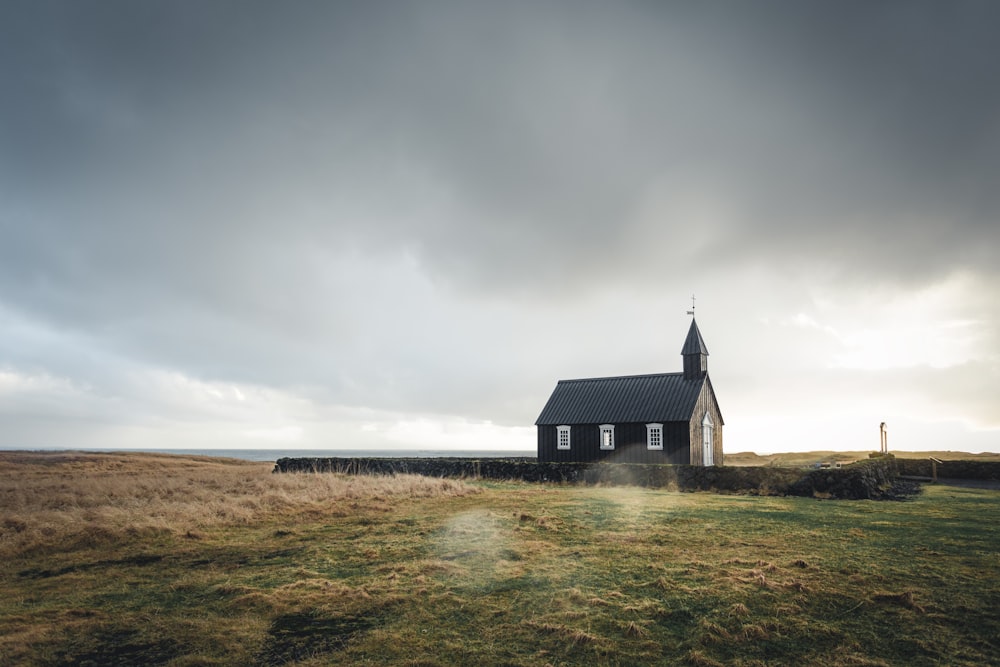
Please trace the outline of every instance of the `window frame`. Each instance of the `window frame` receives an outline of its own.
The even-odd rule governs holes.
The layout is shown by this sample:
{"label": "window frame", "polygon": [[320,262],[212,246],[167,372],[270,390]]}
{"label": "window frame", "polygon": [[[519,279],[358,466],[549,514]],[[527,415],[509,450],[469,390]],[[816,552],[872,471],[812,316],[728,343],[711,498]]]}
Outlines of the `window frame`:
{"label": "window frame", "polygon": [[599,426],[600,432],[600,450],[605,451],[611,451],[615,450],[615,439],[614,435],[615,427],[613,424],[604,424]]}
{"label": "window frame", "polygon": [[647,450],[657,451],[661,451],[664,449],[663,442],[663,423],[651,423],[646,424],[647,434]]}
{"label": "window frame", "polygon": [[[557,450],[567,451],[571,449],[571,425],[560,425],[556,427],[557,429]],[[565,434],[565,440],[563,437]]]}

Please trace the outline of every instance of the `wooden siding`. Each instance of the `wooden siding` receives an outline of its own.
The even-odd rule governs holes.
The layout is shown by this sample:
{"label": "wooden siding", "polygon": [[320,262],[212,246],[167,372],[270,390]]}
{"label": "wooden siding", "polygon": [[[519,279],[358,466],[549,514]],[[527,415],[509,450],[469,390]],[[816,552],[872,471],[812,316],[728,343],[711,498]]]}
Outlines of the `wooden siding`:
{"label": "wooden siding", "polygon": [[723,430],[724,422],[710,381],[707,377],[698,397],[692,417],[689,423],[690,464],[695,465],[704,465],[702,442],[702,422],[707,411],[713,423],[713,465],[724,465],[723,442]]}
{"label": "wooden siding", "polygon": [[557,445],[557,425],[541,425],[537,427],[538,445],[538,460],[544,462],[589,462],[605,460],[613,462],[628,463],[688,464],[690,449],[688,422],[676,421],[663,423],[663,450],[648,450],[647,445],[647,431],[645,423],[631,423],[615,424],[615,450],[600,450],[600,424],[571,424],[570,441],[572,447],[568,450],[558,450]]}

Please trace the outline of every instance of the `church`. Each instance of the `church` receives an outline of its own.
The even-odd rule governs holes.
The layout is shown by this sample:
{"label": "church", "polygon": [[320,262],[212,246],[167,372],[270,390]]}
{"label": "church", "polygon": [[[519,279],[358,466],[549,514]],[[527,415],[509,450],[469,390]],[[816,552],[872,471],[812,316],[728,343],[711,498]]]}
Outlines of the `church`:
{"label": "church", "polygon": [[540,462],[588,462],[601,461],[674,464],[707,466],[723,464],[723,420],[707,368],[708,349],[693,317],[682,348],[683,372],[584,379],[560,380],[535,423],[537,430],[537,457]]}

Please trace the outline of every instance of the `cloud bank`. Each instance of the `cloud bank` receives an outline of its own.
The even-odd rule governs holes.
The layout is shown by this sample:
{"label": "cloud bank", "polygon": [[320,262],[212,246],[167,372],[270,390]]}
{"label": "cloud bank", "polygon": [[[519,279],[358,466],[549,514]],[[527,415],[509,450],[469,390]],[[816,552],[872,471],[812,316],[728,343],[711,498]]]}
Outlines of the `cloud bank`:
{"label": "cloud bank", "polygon": [[727,424],[727,449],[864,447],[871,422],[899,423],[915,446],[932,446],[915,423],[953,424],[945,448],[1000,448],[998,337],[1000,90],[994,80],[1000,52],[991,30],[1000,13],[992,3],[721,3],[706,7],[682,3],[398,3],[386,7],[352,3],[38,2],[0,8],[0,380],[5,446],[136,444],[387,446],[429,441],[449,428],[470,440],[533,447],[531,425],[557,378],[677,370],[689,295],[694,291]]}

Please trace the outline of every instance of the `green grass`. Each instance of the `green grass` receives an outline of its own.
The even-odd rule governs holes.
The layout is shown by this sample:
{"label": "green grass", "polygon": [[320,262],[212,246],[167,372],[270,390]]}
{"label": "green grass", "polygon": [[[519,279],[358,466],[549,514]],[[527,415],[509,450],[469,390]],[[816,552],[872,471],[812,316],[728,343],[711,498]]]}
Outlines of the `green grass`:
{"label": "green grass", "polygon": [[284,509],[241,523],[112,532],[62,548],[50,544],[9,553],[0,577],[0,664],[324,665],[329,664],[486,665],[634,664],[749,665],[998,665],[1000,621],[1000,492],[935,486],[908,502],[846,501],[672,493],[649,489],[565,487],[481,482],[474,493],[408,498],[390,503],[384,496],[337,501],[303,514]]}

